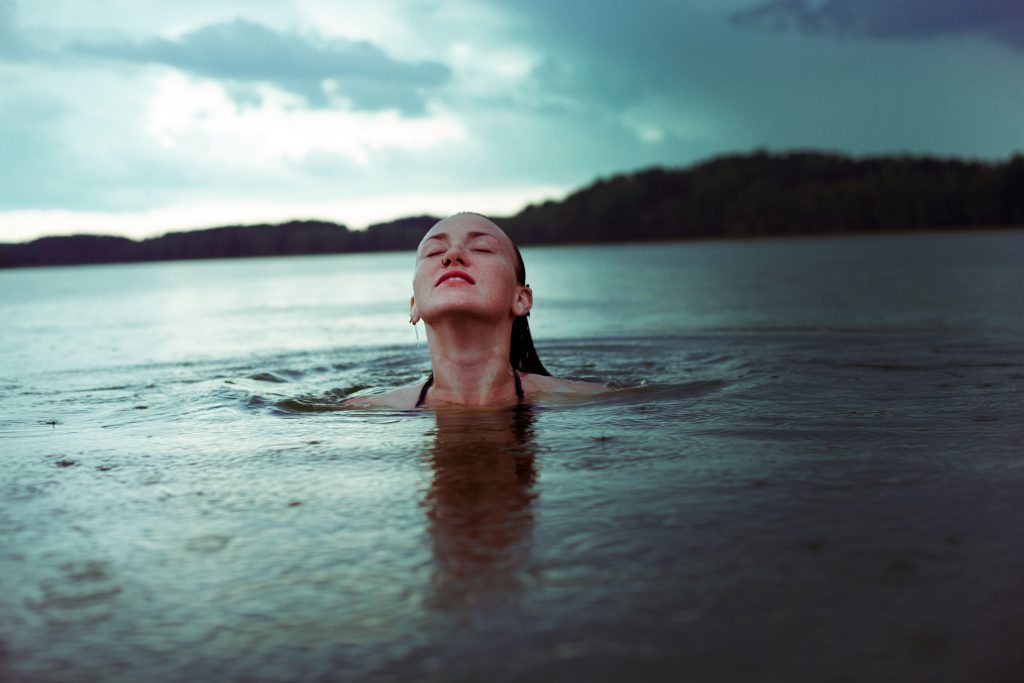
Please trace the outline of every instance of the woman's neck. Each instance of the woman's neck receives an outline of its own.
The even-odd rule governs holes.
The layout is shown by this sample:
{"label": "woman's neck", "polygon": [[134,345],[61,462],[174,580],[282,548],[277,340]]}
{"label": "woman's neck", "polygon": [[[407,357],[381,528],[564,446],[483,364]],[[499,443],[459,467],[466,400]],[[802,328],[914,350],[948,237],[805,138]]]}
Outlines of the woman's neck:
{"label": "woman's neck", "polygon": [[446,319],[425,326],[430,350],[434,381],[429,393],[434,401],[476,406],[492,405],[516,398],[515,381],[509,361],[511,325],[495,325],[493,320],[482,321]]}

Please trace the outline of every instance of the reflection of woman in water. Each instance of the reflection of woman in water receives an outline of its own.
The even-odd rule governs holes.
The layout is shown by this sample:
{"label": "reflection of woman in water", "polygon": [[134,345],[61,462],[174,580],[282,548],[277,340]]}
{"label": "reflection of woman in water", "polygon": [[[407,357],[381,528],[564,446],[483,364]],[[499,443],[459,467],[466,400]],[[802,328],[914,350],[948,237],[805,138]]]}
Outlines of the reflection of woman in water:
{"label": "reflection of woman in water", "polygon": [[534,488],[537,475],[535,460],[534,425],[535,417],[530,406],[522,405],[506,409],[483,411],[455,410],[437,411],[436,428],[428,455],[433,477],[424,502],[434,563],[428,605],[445,611],[456,610],[485,601],[500,600],[515,595],[523,586],[531,570],[531,551],[534,521],[533,503],[537,493]]}
{"label": "reflection of woman in water", "polygon": [[424,321],[433,369],[427,382],[353,400],[353,404],[396,408],[433,407],[448,405],[483,406],[509,405],[550,394],[577,395],[597,393],[604,388],[600,385],[552,377],[543,366],[534,348],[526,318],[532,306],[532,292],[525,280],[525,266],[518,248],[498,226],[479,214],[460,213],[440,221],[425,235],[418,248],[410,311],[410,322]]}

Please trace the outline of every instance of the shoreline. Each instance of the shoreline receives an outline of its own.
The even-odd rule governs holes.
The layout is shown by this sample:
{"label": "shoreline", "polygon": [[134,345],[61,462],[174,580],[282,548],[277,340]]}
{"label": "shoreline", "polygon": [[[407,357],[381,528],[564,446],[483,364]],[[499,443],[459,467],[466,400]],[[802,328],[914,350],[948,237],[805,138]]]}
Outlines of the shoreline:
{"label": "shoreline", "polygon": [[[732,242],[755,242],[783,240],[832,239],[870,237],[902,237],[911,236],[932,237],[944,235],[990,235],[1017,232],[1024,233],[1024,225],[996,225],[992,226],[969,226],[886,229],[740,235],[700,235],[660,239],[607,241],[574,241],[543,243],[526,242],[520,245],[524,249],[661,244]],[[26,269],[126,265],[153,263],[209,261],[230,261],[250,259],[271,259],[291,257],[358,255],[396,253],[408,253],[412,248],[394,248],[322,252],[316,251],[293,253],[192,256],[177,258],[152,258],[97,260],[72,263],[17,264],[5,265],[2,260],[4,249],[27,246],[32,242],[21,244],[0,244],[0,272]],[[108,235],[74,235],[41,239],[53,240],[60,239],[96,238],[103,239],[113,237]]]}

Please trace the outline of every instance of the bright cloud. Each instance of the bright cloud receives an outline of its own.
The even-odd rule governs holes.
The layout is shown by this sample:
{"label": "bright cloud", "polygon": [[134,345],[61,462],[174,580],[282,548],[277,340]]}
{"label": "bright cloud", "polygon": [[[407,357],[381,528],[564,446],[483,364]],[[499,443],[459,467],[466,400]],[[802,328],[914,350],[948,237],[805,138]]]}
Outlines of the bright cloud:
{"label": "bright cloud", "polygon": [[260,165],[299,160],[314,152],[340,155],[359,165],[369,165],[374,151],[389,148],[424,150],[443,143],[464,140],[467,132],[455,116],[435,106],[427,116],[405,119],[398,111],[368,112],[332,109],[328,110],[303,108],[301,98],[265,85],[258,89],[259,106],[238,105],[223,85],[213,80],[190,78],[174,71],[160,78],[156,94],[149,103],[146,118],[146,130],[166,148],[179,149],[191,155],[212,157],[226,164]]}
{"label": "bright cloud", "polygon": [[158,37],[139,42],[119,40],[100,43],[75,42],[74,51],[85,55],[121,61],[162,64],[202,76],[252,84],[270,83],[304,98],[307,105],[319,108],[332,106],[330,94],[322,87],[325,80],[330,79],[352,108],[374,110],[397,108],[408,114],[420,114],[425,107],[427,90],[441,86],[449,80],[451,73],[447,66],[437,61],[405,62],[393,59],[374,43],[275,30],[254,21],[236,19],[201,27],[174,39]]}

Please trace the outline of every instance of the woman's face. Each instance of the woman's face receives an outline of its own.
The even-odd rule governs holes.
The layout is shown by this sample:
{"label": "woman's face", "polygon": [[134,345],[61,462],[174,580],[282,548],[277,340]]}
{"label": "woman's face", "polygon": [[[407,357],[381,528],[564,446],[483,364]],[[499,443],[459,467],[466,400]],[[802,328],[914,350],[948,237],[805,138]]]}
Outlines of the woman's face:
{"label": "woman's face", "polygon": [[509,237],[491,221],[473,214],[460,214],[441,221],[430,230],[419,245],[413,284],[414,294],[411,312],[414,320],[421,318],[428,323],[447,315],[459,315],[500,320],[525,315],[532,304],[532,296],[528,288],[517,283],[515,250]]}

